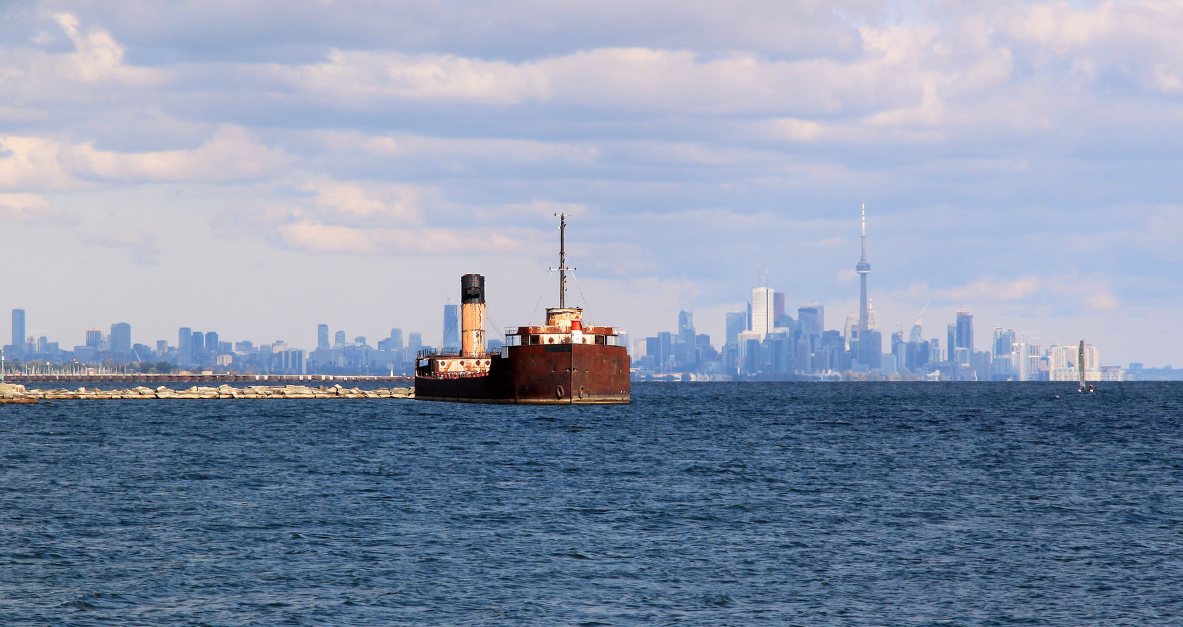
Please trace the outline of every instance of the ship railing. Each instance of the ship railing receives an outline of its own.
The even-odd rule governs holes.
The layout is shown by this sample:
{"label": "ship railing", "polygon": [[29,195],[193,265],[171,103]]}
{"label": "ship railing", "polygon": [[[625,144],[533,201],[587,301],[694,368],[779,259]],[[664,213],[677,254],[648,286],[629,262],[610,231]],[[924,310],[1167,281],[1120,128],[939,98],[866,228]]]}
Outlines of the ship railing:
{"label": "ship railing", "polygon": [[457,379],[478,377],[490,375],[488,371],[481,372],[453,372],[435,373],[429,376],[433,378],[444,379]]}

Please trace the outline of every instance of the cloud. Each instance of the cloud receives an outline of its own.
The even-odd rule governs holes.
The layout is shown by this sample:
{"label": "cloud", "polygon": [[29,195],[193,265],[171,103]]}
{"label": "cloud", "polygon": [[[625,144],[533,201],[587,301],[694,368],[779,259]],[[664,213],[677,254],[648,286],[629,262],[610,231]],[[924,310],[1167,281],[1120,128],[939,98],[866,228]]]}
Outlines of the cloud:
{"label": "cloud", "polygon": [[923,285],[914,285],[909,288],[905,297],[902,292],[895,296],[907,301],[929,300],[957,306],[996,305],[1008,303],[1025,305],[1033,307],[1053,307],[1061,311],[1078,311],[1082,310],[1111,311],[1118,309],[1121,303],[1106,280],[1076,275],[1041,276],[1028,276],[1010,280],[984,278],[956,287],[944,289],[931,289]]}
{"label": "cloud", "polygon": [[324,224],[305,219],[277,226],[274,231],[276,240],[287,248],[314,253],[342,253],[362,255],[384,254],[393,255],[447,254],[459,256],[493,252],[514,252],[519,246],[513,239],[497,233],[484,234],[441,228],[363,228]]}
{"label": "cloud", "polygon": [[262,145],[255,141],[249,132],[237,127],[220,127],[211,139],[193,150],[172,150],[136,153],[122,153],[95,149],[91,143],[71,146],[64,151],[63,158],[69,168],[81,177],[103,181],[150,182],[224,182],[250,180],[278,173],[289,162],[282,151]]}
{"label": "cloud", "polygon": [[62,220],[62,214],[56,211],[45,198],[37,194],[16,194],[0,193],[0,219],[26,223],[40,223],[58,221]]}
{"label": "cloud", "polygon": [[1169,269],[1180,259],[1178,148],[1183,137],[1183,5],[1165,1],[932,3],[907,8],[886,2],[788,3],[769,0],[602,2],[592,7],[529,0],[497,7],[461,2],[309,2],[109,3],[64,0],[13,13],[0,30],[0,216],[74,238],[74,228],[53,207],[68,207],[70,220],[132,224],[136,233],[88,241],[131,251],[147,263],[174,245],[165,227],[125,219],[124,202],[163,225],[185,223],[193,257],[230,242],[261,268],[279,259],[325,266],[327,255],[402,256],[436,264],[459,250],[551,262],[532,242],[550,242],[552,212],[576,213],[570,244],[585,281],[617,286],[659,284],[683,306],[709,310],[742,301],[761,270],[794,300],[849,304],[857,295],[857,206],[871,206],[870,283],[886,327],[892,298],[992,307],[999,316],[1104,316],[1143,308],[1148,319],[1177,310],[1183,286]]}
{"label": "cloud", "polygon": [[95,246],[128,250],[132,261],[137,264],[144,265],[154,265],[158,262],[161,252],[154,237],[142,231],[124,231],[82,232],[78,236],[84,244]]}
{"label": "cloud", "polygon": [[93,188],[98,184],[169,182],[209,182],[220,183],[255,179],[278,172],[288,161],[283,152],[259,144],[243,129],[223,126],[206,142],[194,149],[141,152],[118,152],[98,149],[91,143],[73,143],[46,137],[0,136],[0,189],[13,190],[61,191]]}
{"label": "cloud", "polygon": [[257,229],[261,229],[272,241],[288,249],[314,253],[342,253],[360,255],[463,255],[492,252],[508,253],[518,251],[522,246],[515,238],[498,229],[462,228],[435,226],[426,223],[425,213],[441,210],[475,212],[448,206],[435,190],[406,185],[357,181],[338,181],[321,177],[298,186],[305,197],[291,201],[287,206],[274,206],[259,212],[253,218]]}

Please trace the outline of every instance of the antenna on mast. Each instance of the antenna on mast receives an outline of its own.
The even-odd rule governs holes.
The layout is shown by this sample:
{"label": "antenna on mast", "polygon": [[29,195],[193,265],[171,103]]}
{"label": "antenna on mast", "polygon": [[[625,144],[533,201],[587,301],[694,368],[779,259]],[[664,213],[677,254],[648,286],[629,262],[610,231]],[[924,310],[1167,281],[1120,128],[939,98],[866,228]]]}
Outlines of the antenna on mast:
{"label": "antenna on mast", "polygon": [[556,270],[560,272],[559,291],[559,308],[565,308],[566,274],[568,270],[575,270],[575,268],[568,268],[565,264],[565,240],[566,214],[556,212],[555,216],[560,217],[560,263],[558,268],[550,268],[551,272]]}

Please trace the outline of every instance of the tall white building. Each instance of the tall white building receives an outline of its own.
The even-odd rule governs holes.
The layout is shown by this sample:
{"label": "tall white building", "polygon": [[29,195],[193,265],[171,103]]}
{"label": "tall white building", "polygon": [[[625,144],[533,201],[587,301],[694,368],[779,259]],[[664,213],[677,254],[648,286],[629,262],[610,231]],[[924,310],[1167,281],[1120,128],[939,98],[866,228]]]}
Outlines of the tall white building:
{"label": "tall white building", "polygon": [[1028,381],[1035,380],[1036,373],[1038,373],[1038,364],[1042,347],[1023,342],[1014,344],[1011,356],[1012,362],[1011,371],[1015,381]]}
{"label": "tall white building", "polygon": [[[1054,381],[1075,381],[1079,378],[1078,346],[1065,346],[1053,345],[1048,349],[1049,371],[1049,380]],[[1086,381],[1101,381],[1101,372],[1099,354],[1095,346],[1086,343],[1084,353],[1085,369],[1084,376]]]}
{"label": "tall white building", "polygon": [[774,301],[774,291],[767,287],[758,287],[752,290],[752,309],[751,332],[758,333],[763,336],[773,332],[775,322]]}

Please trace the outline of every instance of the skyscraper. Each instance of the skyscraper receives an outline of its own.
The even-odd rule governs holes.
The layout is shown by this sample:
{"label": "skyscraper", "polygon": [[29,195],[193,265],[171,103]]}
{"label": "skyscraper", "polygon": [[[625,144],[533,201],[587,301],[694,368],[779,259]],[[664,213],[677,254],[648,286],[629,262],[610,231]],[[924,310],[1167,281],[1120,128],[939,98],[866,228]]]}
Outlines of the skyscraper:
{"label": "skyscraper", "polygon": [[88,328],[85,333],[85,346],[98,349],[102,341],[102,334],[101,329],[93,328]]}
{"label": "skyscraper", "polygon": [[335,333],[334,338],[334,347],[343,347],[347,342],[347,338],[346,334],[344,330],[340,330]]}
{"label": "skyscraper", "polygon": [[392,328],[389,339],[389,348],[393,350],[402,349],[403,347],[403,334],[401,328]]}
{"label": "skyscraper", "polygon": [[444,308],[443,323],[443,336],[442,347],[450,349],[458,349],[460,346],[460,334],[459,324],[458,305],[447,304]]}
{"label": "skyscraper", "polygon": [[328,324],[318,324],[317,331],[317,350],[330,350],[330,332]]}
{"label": "skyscraper", "polygon": [[110,336],[110,351],[115,352],[130,353],[132,344],[131,339],[131,326],[127,323],[117,323],[112,325]]}
{"label": "skyscraper", "polygon": [[408,337],[408,348],[417,351],[422,348],[422,337],[421,333],[415,332],[411,332]]}
{"label": "skyscraper", "polygon": [[788,326],[788,325],[781,323],[785,313],[785,294],[781,292],[774,292],[773,317],[773,327]]}
{"label": "skyscraper", "polygon": [[24,309],[14,309],[12,312],[12,324],[11,328],[12,340],[12,345],[23,348],[26,340],[25,331],[26,333],[26,321]]}
{"label": "skyscraper", "polygon": [[187,359],[191,357],[192,353],[192,329],[187,327],[181,327],[178,332],[178,353],[181,355],[182,359]]}
{"label": "skyscraper", "polygon": [[1017,335],[1013,330],[1004,330],[1000,327],[995,327],[994,332],[993,359],[1006,358],[1012,354],[1016,343]]}
{"label": "skyscraper", "polygon": [[192,355],[195,356],[202,355],[206,350],[204,333],[199,331],[194,331],[191,336],[191,342],[190,346]]}
{"label": "skyscraper", "polygon": [[824,306],[820,304],[801,305],[798,310],[798,322],[800,330],[801,337],[815,337],[820,339],[824,330]]}
{"label": "skyscraper", "polygon": [[205,335],[205,346],[208,351],[216,355],[220,351],[219,337],[217,332],[207,332]]}
{"label": "skyscraper", "polygon": [[954,351],[956,346],[957,328],[956,323],[948,323],[947,328],[947,339],[946,350],[949,361],[954,361]]}
{"label": "skyscraper", "polygon": [[738,334],[745,332],[748,328],[746,312],[728,312],[726,315],[726,344],[734,344],[738,342]]}
{"label": "skyscraper", "polygon": [[[859,363],[866,365],[877,365],[879,355],[871,355],[872,343],[865,341],[869,327],[867,281],[867,275],[871,269],[866,257],[865,203],[862,210],[861,247],[861,256],[860,261],[856,266],[856,271],[860,277],[860,299],[859,322]],[[875,346],[874,351],[879,352],[879,348]]]}
{"label": "skyscraper", "polygon": [[697,336],[693,320],[693,312],[684,310],[679,312],[678,333],[674,349],[676,361],[682,363],[684,367],[691,368],[697,364],[698,358]]}
{"label": "skyscraper", "polygon": [[773,290],[767,287],[758,287],[752,290],[752,302],[751,331],[764,335],[772,333],[775,321]]}
{"label": "skyscraper", "polygon": [[955,347],[967,349],[972,356],[974,348],[973,333],[973,315],[966,311],[958,311],[956,314],[956,328]]}

